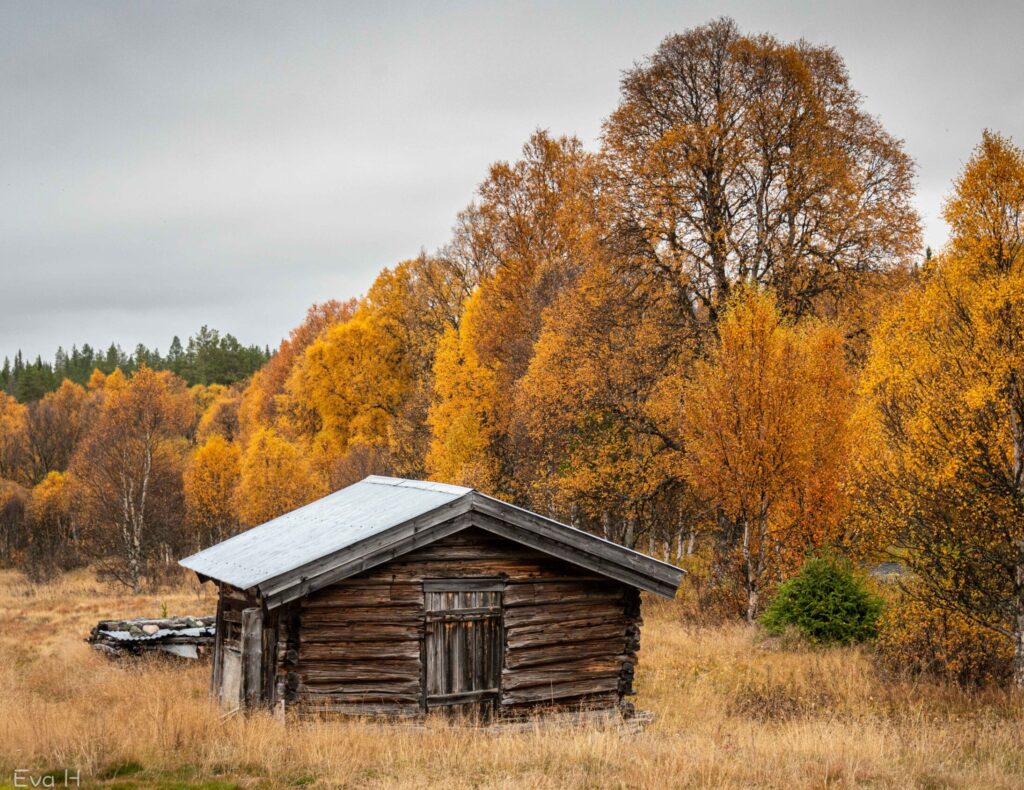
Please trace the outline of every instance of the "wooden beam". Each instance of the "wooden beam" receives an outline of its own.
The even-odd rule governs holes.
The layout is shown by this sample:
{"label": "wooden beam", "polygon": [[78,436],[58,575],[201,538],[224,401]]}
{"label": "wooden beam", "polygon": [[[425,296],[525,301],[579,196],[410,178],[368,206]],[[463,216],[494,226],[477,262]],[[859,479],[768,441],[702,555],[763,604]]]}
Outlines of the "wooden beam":
{"label": "wooden beam", "polygon": [[500,518],[483,513],[472,513],[473,525],[516,542],[527,545],[551,556],[558,558],[637,588],[662,595],[670,598],[674,597],[678,584],[662,582],[636,570],[619,565],[602,557],[561,542],[545,534],[540,534]]}
{"label": "wooden beam", "polygon": [[242,671],[242,695],[245,709],[255,709],[260,705],[262,690],[263,642],[262,627],[262,610],[254,607],[243,610],[242,617],[241,649]]}
{"label": "wooden beam", "polygon": [[631,570],[658,583],[662,587],[672,586],[672,597],[685,572],[676,567],[614,543],[515,506],[474,491],[468,496],[472,498],[474,511],[491,516],[577,550]]}

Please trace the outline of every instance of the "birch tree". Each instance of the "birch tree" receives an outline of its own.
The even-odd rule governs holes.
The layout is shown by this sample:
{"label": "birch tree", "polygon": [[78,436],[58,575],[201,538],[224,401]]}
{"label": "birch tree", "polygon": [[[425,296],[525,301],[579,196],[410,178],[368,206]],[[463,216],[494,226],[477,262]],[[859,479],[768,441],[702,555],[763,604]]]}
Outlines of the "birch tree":
{"label": "birch tree", "polygon": [[90,546],[108,572],[139,593],[150,562],[162,544],[169,550],[179,537],[183,514],[181,496],[182,438],[194,419],[192,404],[184,382],[168,372],[159,372],[143,367],[124,383],[109,387],[112,376],[107,378],[107,386],[98,391],[99,404],[98,415],[77,448],[70,468],[81,486],[84,505],[88,515]]}
{"label": "birch tree", "polygon": [[752,623],[760,611],[767,580],[798,564],[806,551],[834,541],[845,503],[839,484],[845,467],[846,427],[850,405],[851,380],[844,363],[841,335],[832,326],[811,323],[797,328],[784,320],[771,293],[753,291],[737,293],[718,326],[720,338],[707,360],[699,362],[682,397],[683,477],[718,510],[720,563],[737,571],[746,594],[746,618]]}

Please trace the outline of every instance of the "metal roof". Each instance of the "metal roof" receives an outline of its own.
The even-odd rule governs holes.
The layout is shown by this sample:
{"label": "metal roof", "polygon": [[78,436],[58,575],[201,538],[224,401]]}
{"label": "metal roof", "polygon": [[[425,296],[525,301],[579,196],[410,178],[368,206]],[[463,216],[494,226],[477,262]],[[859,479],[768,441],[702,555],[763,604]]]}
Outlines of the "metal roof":
{"label": "metal roof", "polygon": [[240,589],[247,589],[414,518],[470,493],[473,489],[451,485],[370,475],[363,480],[181,560],[180,564],[202,575],[222,581]]}
{"label": "metal roof", "polygon": [[180,564],[201,575],[243,590],[256,588],[270,609],[471,526],[485,530],[633,586],[672,598],[685,572],[673,566],[577,529],[460,486],[376,476],[368,478],[181,560]]}

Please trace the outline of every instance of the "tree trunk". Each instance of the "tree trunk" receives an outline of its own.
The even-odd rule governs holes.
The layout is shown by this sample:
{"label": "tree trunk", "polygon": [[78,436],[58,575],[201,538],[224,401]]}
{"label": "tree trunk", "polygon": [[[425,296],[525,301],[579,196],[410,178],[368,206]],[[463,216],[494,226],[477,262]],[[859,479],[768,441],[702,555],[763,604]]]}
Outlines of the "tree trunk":
{"label": "tree trunk", "polygon": [[628,518],[623,544],[627,548],[631,549],[635,548],[637,520],[635,515],[631,514]]}
{"label": "tree trunk", "polygon": [[751,553],[751,527],[749,519],[744,519],[743,529],[742,552],[746,573],[747,603],[746,618],[749,623],[753,624],[756,619],[759,595],[756,572],[755,574]]}
{"label": "tree trunk", "polygon": [[[1024,689],[1024,539],[1018,538],[1015,542],[1016,552],[1014,635],[1015,656],[1014,663],[1014,684],[1019,689]],[[1012,374],[1010,384],[1011,407],[1010,411],[1013,448],[1014,480],[1017,489],[1016,493],[1019,499],[1024,499],[1024,421],[1020,412],[1022,405],[1022,398],[1016,374]]]}
{"label": "tree trunk", "polygon": [[1014,683],[1017,688],[1024,690],[1024,540],[1017,540],[1016,544],[1017,550],[1016,576],[1016,591],[1014,626],[1014,639],[1015,651],[1013,675]]}

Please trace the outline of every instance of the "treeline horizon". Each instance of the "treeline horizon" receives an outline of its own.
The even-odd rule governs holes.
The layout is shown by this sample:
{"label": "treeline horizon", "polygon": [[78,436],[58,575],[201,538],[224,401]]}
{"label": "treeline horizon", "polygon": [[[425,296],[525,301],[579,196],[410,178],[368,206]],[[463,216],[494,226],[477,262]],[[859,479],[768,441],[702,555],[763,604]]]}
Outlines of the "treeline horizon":
{"label": "treeline horizon", "polygon": [[925,256],[913,205],[914,163],[900,142],[866,111],[839,54],[832,48],[742,33],[731,20],[721,19],[669,37],[622,76],[618,104],[605,119],[598,149],[538,129],[525,143],[519,160],[493,163],[444,247],[385,268],[362,298],[318,304],[251,378],[225,386],[146,367],[91,376],[86,387],[70,381],[28,405],[0,393],[0,559],[40,578],[89,560],[137,591],[169,571],[174,560],[375,473],[463,484],[686,567],[681,606],[694,622],[759,618],[785,581],[822,553],[861,566],[889,559],[907,571],[889,595],[879,635],[901,670],[939,671],[960,681],[1013,680],[1024,688],[1024,221],[1024,150],[996,132],[982,131],[944,205],[951,238],[936,255]]}
{"label": "treeline horizon", "polygon": [[104,351],[85,342],[81,347],[74,343],[69,352],[59,345],[51,361],[39,355],[27,362],[20,349],[13,357],[5,356],[0,371],[0,390],[24,403],[38,400],[48,393],[56,390],[64,379],[86,386],[95,369],[108,376],[118,369],[129,375],[142,365],[158,370],[168,370],[182,377],[189,385],[232,384],[248,378],[266,362],[273,353],[269,346],[242,345],[232,333],[222,333],[204,324],[194,335],[190,335],[184,345],[178,335],[173,336],[165,355],[140,343],[129,353],[116,343],[111,343]]}

